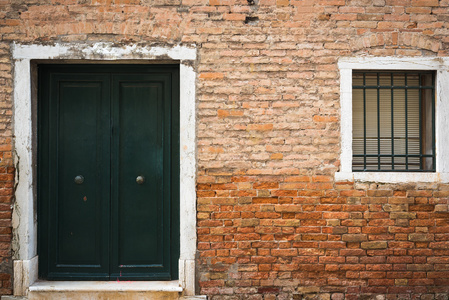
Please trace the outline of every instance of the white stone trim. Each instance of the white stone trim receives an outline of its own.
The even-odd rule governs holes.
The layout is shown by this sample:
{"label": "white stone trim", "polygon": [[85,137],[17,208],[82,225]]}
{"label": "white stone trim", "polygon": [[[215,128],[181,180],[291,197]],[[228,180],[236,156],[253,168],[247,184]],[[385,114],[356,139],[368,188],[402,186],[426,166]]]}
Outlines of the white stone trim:
{"label": "white stone trim", "polygon": [[14,295],[26,295],[28,287],[34,283],[38,277],[38,256],[34,256],[31,260],[14,260],[14,285],[13,287]]}
{"label": "white stone trim", "polygon": [[27,45],[13,44],[13,57],[16,59],[74,59],[97,60],[126,60],[124,59],[141,60],[155,59],[162,60],[166,59],[175,60],[196,60],[196,51],[195,47],[175,46],[171,48],[134,45],[129,45],[118,47],[110,43],[97,43],[89,45],[83,44],[66,44],[44,45]]}
{"label": "white stone trim", "polygon": [[37,226],[34,187],[33,161],[36,151],[33,147],[34,134],[32,104],[32,87],[31,60],[69,60],[73,62],[78,59],[81,64],[91,61],[105,61],[109,63],[131,63],[166,62],[180,63],[180,196],[180,244],[179,277],[178,285],[182,287],[185,295],[190,296],[195,295],[195,264],[196,242],[196,195],[195,191],[196,169],[196,143],[195,87],[196,73],[192,65],[196,59],[196,47],[176,46],[170,48],[133,45],[118,47],[108,43],[88,44],[24,45],[12,43],[12,55],[14,62],[14,104],[13,115],[14,137],[14,160],[16,167],[16,180],[17,188],[15,194],[16,201],[13,212],[13,218],[14,282],[14,295],[25,295],[28,289],[37,279]]}
{"label": "white stone trim", "polygon": [[[404,182],[449,182],[449,132],[449,58],[421,57],[345,57],[338,60],[338,64],[340,71],[341,138],[341,148],[340,161],[341,165],[340,172],[335,173],[335,180],[340,181],[362,181],[385,182],[399,183]],[[352,172],[352,70],[436,70],[435,136],[436,135],[436,173],[366,172]]]}
{"label": "white stone trim", "polygon": [[182,292],[182,289],[179,285],[177,280],[173,281],[133,281],[129,282],[119,281],[50,281],[52,282],[45,281],[38,281],[30,287],[30,291],[39,292],[93,292],[97,291],[104,292],[111,292],[118,291],[122,292],[131,291],[135,291],[170,292]]}

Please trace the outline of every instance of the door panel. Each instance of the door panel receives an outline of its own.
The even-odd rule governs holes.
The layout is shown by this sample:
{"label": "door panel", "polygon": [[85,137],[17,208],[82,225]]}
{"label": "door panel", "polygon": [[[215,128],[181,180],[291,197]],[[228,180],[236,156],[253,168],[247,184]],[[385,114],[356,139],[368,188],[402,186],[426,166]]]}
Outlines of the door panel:
{"label": "door panel", "polygon": [[[106,153],[108,149],[103,149],[101,139],[104,134],[101,122],[103,120],[97,116],[101,111],[101,99],[102,89],[101,82],[90,83],[80,82],[61,82],[60,87],[58,131],[58,171],[56,177],[58,181],[58,222],[57,227],[58,233],[57,266],[82,265],[99,265],[100,253],[102,244],[100,243],[102,222],[101,206],[96,206],[103,197],[96,194],[96,187],[101,184],[101,176],[108,176],[106,168],[102,170],[103,174],[98,174],[97,165],[102,162],[98,153]],[[77,175],[81,178],[78,184],[73,181]]]}
{"label": "door panel", "polygon": [[[98,66],[49,65],[40,67],[39,80],[38,138],[39,158],[38,165],[39,181],[38,185],[39,233],[39,273],[41,278],[52,279],[71,279],[140,280],[147,279],[168,280],[177,278],[177,262],[179,255],[179,174],[179,163],[178,94],[177,67],[167,66]],[[136,180],[139,175],[144,180]]]}
{"label": "door panel", "polygon": [[[113,125],[114,129],[113,140],[114,145],[113,164],[115,172],[113,201],[115,216],[114,214],[113,249],[112,266],[113,276],[151,277],[157,274],[159,278],[168,279],[170,263],[170,198],[169,189],[165,187],[170,184],[170,168],[163,168],[170,165],[170,130],[169,123],[165,120],[170,120],[170,111],[166,112],[164,104],[164,96],[170,98],[170,93],[164,93],[164,86],[169,84],[162,76],[138,75],[113,75],[113,95],[114,110]],[[137,183],[137,176],[142,178],[143,182]]]}
{"label": "door panel", "polygon": [[[108,240],[109,208],[108,193],[109,162],[107,158],[110,148],[107,134],[110,125],[104,114],[109,108],[109,82],[101,76],[93,76],[88,74],[70,75],[52,75],[53,84],[48,91],[48,97],[41,103],[48,107],[49,115],[42,115],[48,117],[48,130],[46,134],[53,136],[49,144],[48,153],[43,153],[48,164],[48,176],[41,176],[42,183],[49,188],[48,220],[49,236],[54,238],[48,240],[49,276],[57,277],[65,273],[81,273],[88,272],[95,277],[105,277],[109,271],[107,256],[109,251]],[[83,176],[84,180],[81,184],[75,183],[75,176]]]}

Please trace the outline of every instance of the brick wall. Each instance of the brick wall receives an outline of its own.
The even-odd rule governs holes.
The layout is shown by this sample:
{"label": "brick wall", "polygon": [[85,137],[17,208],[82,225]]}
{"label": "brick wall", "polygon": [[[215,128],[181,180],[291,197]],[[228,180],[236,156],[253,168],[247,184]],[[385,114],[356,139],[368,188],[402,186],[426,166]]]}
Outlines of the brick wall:
{"label": "brick wall", "polygon": [[138,43],[159,45],[194,44],[198,50],[197,70],[198,226],[198,271],[199,293],[209,295],[213,299],[300,299],[304,297],[327,299],[359,298],[360,294],[419,299],[446,299],[449,287],[449,219],[448,206],[449,184],[386,184],[335,182],[333,174],[339,170],[340,137],[339,128],[339,75],[336,63],[339,57],[370,54],[380,56],[449,56],[449,0],[257,0],[249,2],[245,0],[0,0],[0,248],[1,294],[11,293],[11,211],[14,167],[11,157],[12,64],[10,54],[10,43],[98,42],[102,41],[120,44]]}
{"label": "brick wall", "polygon": [[217,296],[211,299],[228,299],[225,295],[236,295],[235,300],[246,294],[255,294],[251,299],[298,299],[320,295],[321,299],[353,299],[360,299],[361,295],[386,295],[388,299],[395,299],[399,295],[405,299],[446,299],[449,291],[448,267],[449,243],[449,217],[447,201],[449,186],[436,184],[431,186],[416,184],[399,185],[389,184],[333,182],[331,176],[219,176],[220,184],[198,184],[198,235],[201,266],[200,283],[203,293]]}
{"label": "brick wall", "polygon": [[[12,68],[10,60],[9,43],[5,43],[2,39],[0,46],[0,294],[11,294],[12,265],[11,252],[12,228],[11,220],[14,189],[14,167],[12,159],[12,107],[11,103],[12,85]],[[0,12],[1,17],[0,24],[0,32],[7,28],[5,24],[15,21],[4,19],[4,14]]]}

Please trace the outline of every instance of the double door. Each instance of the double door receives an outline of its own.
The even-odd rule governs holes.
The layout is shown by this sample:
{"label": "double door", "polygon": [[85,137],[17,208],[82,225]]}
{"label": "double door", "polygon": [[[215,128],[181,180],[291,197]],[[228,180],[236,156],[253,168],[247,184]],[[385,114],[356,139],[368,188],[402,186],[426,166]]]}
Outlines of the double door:
{"label": "double door", "polygon": [[176,280],[179,251],[179,67],[172,65],[39,65],[38,134],[38,184],[39,276],[51,280]]}

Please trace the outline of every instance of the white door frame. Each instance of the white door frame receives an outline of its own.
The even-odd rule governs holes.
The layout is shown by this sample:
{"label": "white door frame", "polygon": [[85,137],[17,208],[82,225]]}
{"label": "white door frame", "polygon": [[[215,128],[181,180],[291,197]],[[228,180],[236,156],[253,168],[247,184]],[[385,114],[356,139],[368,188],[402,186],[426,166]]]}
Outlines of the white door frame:
{"label": "white door frame", "polygon": [[14,295],[26,295],[28,288],[38,279],[37,246],[36,170],[36,83],[35,61],[42,61],[58,63],[134,63],[138,64],[159,63],[172,63],[180,65],[180,238],[179,285],[187,296],[195,294],[196,215],[196,194],[195,190],[196,174],[196,153],[195,136],[196,132],[195,105],[195,87],[196,73],[193,66],[196,60],[196,51],[194,47],[177,46],[169,48],[132,45],[118,47],[108,43],[84,44],[24,45],[13,43],[11,47],[14,66],[13,121],[14,142],[13,147],[16,172],[15,182],[16,186],[12,225],[13,229]]}

